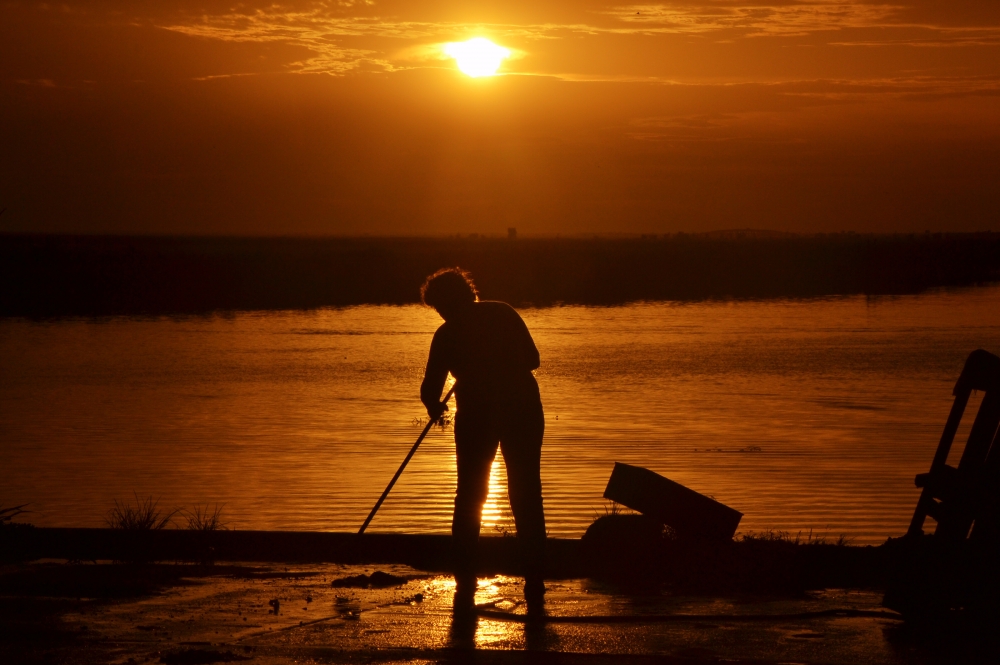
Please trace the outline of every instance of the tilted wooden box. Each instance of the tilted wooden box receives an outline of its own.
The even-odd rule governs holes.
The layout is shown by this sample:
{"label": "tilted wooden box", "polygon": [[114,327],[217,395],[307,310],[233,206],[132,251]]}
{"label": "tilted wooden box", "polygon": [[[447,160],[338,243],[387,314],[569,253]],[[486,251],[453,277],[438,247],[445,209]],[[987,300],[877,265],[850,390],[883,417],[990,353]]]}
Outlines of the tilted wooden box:
{"label": "tilted wooden box", "polygon": [[742,513],[647,469],[616,462],[604,494],[605,498],[615,501],[655,519],[672,528],[679,537],[689,537],[714,540],[727,540],[732,538],[742,517]]}

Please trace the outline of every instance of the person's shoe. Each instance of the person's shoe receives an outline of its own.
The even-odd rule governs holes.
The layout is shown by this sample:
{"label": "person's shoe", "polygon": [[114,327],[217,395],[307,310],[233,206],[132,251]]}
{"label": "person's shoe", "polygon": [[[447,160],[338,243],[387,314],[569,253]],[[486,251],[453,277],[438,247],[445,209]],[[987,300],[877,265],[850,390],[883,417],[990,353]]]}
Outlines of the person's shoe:
{"label": "person's shoe", "polygon": [[544,618],[545,614],[545,588],[543,580],[539,578],[528,578],[525,583],[524,590],[524,594],[527,607],[527,614],[529,618],[537,619]]}
{"label": "person's shoe", "polygon": [[456,586],[453,604],[453,612],[454,616],[472,616],[475,612],[475,595],[477,587],[477,582],[475,577],[456,576]]}

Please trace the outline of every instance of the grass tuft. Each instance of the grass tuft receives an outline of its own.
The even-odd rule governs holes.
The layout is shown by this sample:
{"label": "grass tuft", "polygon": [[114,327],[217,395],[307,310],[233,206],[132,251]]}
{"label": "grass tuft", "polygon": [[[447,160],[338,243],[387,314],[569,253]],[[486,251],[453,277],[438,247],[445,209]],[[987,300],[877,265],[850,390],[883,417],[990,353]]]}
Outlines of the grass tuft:
{"label": "grass tuft", "polygon": [[164,514],[158,507],[158,501],[148,497],[141,499],[134,493],[136,505],[115,499],[113,508],[108,511],[105,520],[109,527],[113,529],[133,531],[141,531],[160,530],[169,525],[173,517],[182,510],[176,509]]}
{"label": "grass tuft", "polygon": [[207,532],[229,530],[229,524],[222,521],[221,516],[225,504],[216,504],[212,507],[206,506],[196,506],[192,511],[181,511],[187,521],[186,529],[196,531]]}
{"label": "grass tuft", "polygon": [[603,516],[634,515],[639,513],[624,505],[612,500],[606,500],[603,510],[605,511],[602,516],[595,508],[595,521]]}
{"label": "grass tuft", "polygon": [[840,547],[848,546],[853,539],[843,534],[831,542],[824,536],[814,536],[812,529],[804,537],[802,530],[793,536],[789,532],[769,529],[761,532],[749,531],[738,536],[737,541],[745,543],[786,543],[792,545],[832,545]]}
{"label": "grass tuft", "polygon": [[[434,421],[435,426],[439,428],[441,431],[445,431],[454,426],[454,414],[449,411],[445,411],[439,418]],[[411,425],[421,427],[426,426],[429,417],[415,417],[411,419]]]}

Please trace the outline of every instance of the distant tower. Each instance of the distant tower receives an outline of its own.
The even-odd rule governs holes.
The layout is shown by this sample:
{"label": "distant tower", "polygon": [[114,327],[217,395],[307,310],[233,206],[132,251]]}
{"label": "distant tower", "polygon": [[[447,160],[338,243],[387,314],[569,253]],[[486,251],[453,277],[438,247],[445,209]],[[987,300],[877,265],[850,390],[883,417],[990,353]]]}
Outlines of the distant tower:
{"label": "distant tower", "polygon": [[508,239],[513,240],[517,238],[517,231],[515,227],[509,227],[508,230]]}

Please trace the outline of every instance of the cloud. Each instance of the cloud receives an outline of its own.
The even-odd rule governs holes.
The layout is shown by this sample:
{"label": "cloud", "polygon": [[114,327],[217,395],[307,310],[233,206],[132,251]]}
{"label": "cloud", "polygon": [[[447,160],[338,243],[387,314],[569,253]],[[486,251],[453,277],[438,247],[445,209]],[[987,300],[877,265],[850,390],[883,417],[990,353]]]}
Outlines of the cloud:
{"label": "cloud", "polygon": [[[586,26],[533,25],[501,24],[471,25],[466,23],[401,20],[376,16],[344,15],[343,5],[332,11],[321,3],[304,10],[294,10],[278,5],[252,10],[209,15],[205,14],[159,26],[167,30],[190,36],[232,42],[275,42],[308,48],[314,55],[310,59],[290,63],[290,71],[301,73],[323,73],[337,75],[360,69],[389,72],[412,67],[416,63],[442,60],[442,43],[481,33],[503,37],[518,37],[528,39],[553,39],[555,32],[578,29],[590,31]],[[347,47],[348,42],[376,43],[380,48]],[[512,48],[513,58],[521,57],[524,51]],[[368,8],[372,3],[362,3]]]}
{"label": "cloud", "polygon": [[390,71],[394,68],[378,50],[347,47],[338,42],[341,38],[363,35],[406,37],[413,39],[421,34],[419,30],[398,26],[388,26],[363,18],[330,17],[321,7],[305,11],[289,11],[276,6],[244,13],[237,12],[215,15],[205,15],[194,21],[161,26],[166,29],[186,35],[232,42],[276,42],[304,47],[314,54],[311,58],[290,64],[291,70],[303,73],[318,72],[332,74],[340,74],[359,68],[371,68]]}
{"label": "cloud", "polygon": [[1000,46],[1000,29],[994,30],[968,29],[960,30],[941,28],[941,33],[934,36],[921,38],[915,37],[891,39],[866,39],[837,41],[829,42],[829,46],[856,47],[895,47],[904,46],[918,48],[949,48],[972,47],[993,47]]}
{"label": "cloud", "polygon": [[[482,13],[483,22],[456,20],[458,12],[433,13],[430,6],[397,6],[370,2],[309,3],[292,6],[277,4],[220,9],[202,12],[175,12],[170,20],[160,17],[157,26],[182,35],[233,43],[275,43],[305,49],[310,56],[286,64],[286,72],[340,75],[359,70],[383,72],[440,64],[440,44],[482,34],[500,41],[520,57],[528,55],[532,45],[557,44],[543,48],[549,60],[532,59],[518,73],[555,75],[574,80],[635,80],[636,75],[626,70],[600,75],[557,54],[561,48],[568,54],[588,40],[612,40],[632,35],[664,40],[711,36],[716,47],[761,38],[780,38],[799,46],[840,48],[886,46],[940,47],[989,47],[1000,45],[1000,28],[984,18],[950,16],[947,21],[917,0],[896,3],[814,0],[803,2],[702,0],[692,3],[681,2],[606,6],[591,3],[573,11],[543,3],[529,15]],[[592,42],[591,51],[618,48]]]}
{"label": "cloud", "polygon": [[15,83],[22,85],[37,86],[47,88],[53,88],[57,87],[56,83],[50,79],[43,78],[41,79],[35,79],[31,80],[27,79],[15,79]]}
{"label": "cloud", "polygon": [[704,5],[665,4],[651,5],[632,5],[615,8],[604,13],[628,25],[627,31],[650,33],[686,33],[699,34],[723,31],[740,31],[747,37],[764,36],[800,36],[815,32],[842,30],[849,28],[866,28],[884,25],[901,9],[899,5],[834,2],[822,2],[760,5],[720,3]]}
{"label": "cloud", "polygon": [[[995,113],[996,101],[982,103],[983,99],[1000,97],[1000,77],[918,77],[871,80],[813,80],[768,84],[675,86],[678,95],[684,95],[685,89],[698,92],[698,96],[716,95],[715,112],[708,107],[692,112],[686,110],[629,118],[624,135],[638,142],[675,144],[790,144],[818,141],[820,137],[851,136],[854,140],[867,133],[876,141],[895,135],[909,141],[917,134],[956,137],[972,135],[997,139],[1000,134],[988,119]],[[733,99],[724,106],[718,94],[728,90]],[[751,104],[750,99],[761,100],[757,105]]]}

